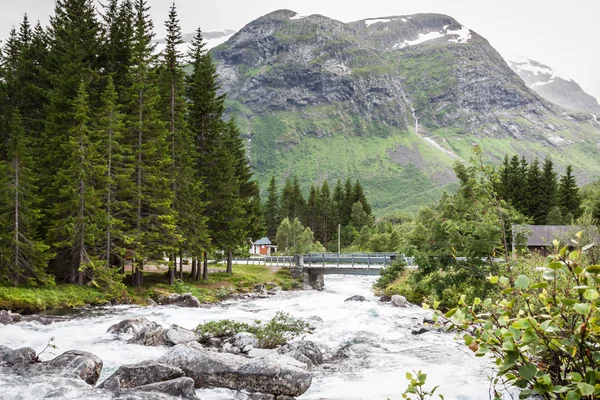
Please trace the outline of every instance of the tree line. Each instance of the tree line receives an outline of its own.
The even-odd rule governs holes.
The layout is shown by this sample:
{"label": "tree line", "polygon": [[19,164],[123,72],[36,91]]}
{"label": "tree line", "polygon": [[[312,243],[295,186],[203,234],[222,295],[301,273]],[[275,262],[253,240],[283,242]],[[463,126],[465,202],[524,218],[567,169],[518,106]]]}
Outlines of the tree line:
{"label": "tree line", "polygon": [[373,220],[372,209],[367,199],[362,186],[358,180],[354,183],[348,178],[343,185],[339,179],[332,191],[326,179],[320,186],[311,185],[308,196],[304,198],[296,176],[291,178],[287,178],[281,190],[279,190],[275,177],[271,177],[264,206],[264,216],[268,238],[276,238],[277,231],[283,221],[288,220],[288,224],[297,219],[302,226],[310,229],[313,234],[313,240],[317,241],[330,251],[337,251],[338,224],[341,228],[341,246],[348,246],[354,241],[363,227],[372,225]]}
{"label": "tree line", "polygon": [[534,225],[556,225],[571,224],[583,214],[582,200],[571,165],[567,166],[564,174],[559,178],[554,169],[552,159],[546,158],[542,166],[536,157],[530,164],[523,156],[520,160],[516,154],[510,158],[506,155],[502,165],[498,168],[499,179],[496,185],[496,191],[499,197],[511,205],[523,215],[529,218]]}
{"label": "tree line", "polygon": [[156,55],[153,28],[146,0],[111,0],[97,13],[92,0],[57,0],[49,26],[31,25],[26,15],[18,28],[13,27],[0,52],[0,284],[51,283],[58,280],[109,287],[122,281],[125,258],[132,257],[134,286],[142,285],[143,271],[149,260],[169,260],[171,284],[175,278],[176,259],[192,258],[192,276],[198,279],[207,274],[207,251],[222,250],[228,257],[228,272],[232,272],[231,251],[264,232],[258,185],[253,179],[236,123],[224,117],[224,95],[220,91],[215,67],[199,28],[186,56],[191,72],[186,76],[183,69],[184,55],[177,51],[183,40],[174,3],[166,20],[166,49]]}

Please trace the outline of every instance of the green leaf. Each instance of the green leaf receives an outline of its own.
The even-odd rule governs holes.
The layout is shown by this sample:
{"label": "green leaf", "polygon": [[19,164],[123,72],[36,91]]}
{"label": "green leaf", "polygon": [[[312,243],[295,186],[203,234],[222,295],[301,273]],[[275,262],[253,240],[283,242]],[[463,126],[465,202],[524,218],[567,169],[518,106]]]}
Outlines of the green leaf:
{"label": "green leaf", "polygon": [[494,284],[498,283],[499,279],[499,277],[497,276],[491,276],[487,279],[489,279],[490,283]]}
{"label": "green leaf", "polygon": [[579,252],[577,251],[572,251],[569,255],[569,259],[571,260],[575,260],[579,258]]}
{"label": "green leaf", "polygon": [[593,301],[599,298],[600,297],[598,293],[595,289],[589,289],[585,291],[584,296],[587,300]]}
{"label": "green leaf", "polygon": [[563,268],[563,264],[560,262],[554,261],[550,263],[549,262],[548,268],[552,270],[557,270]]}
{"label": "green leaf", "polygon": [[577,300],[565,298],[561,298],[560,301],[563,304],[567,306],[571,306],[577,303]]}
{"label": "green leaf", "polygon": [[545,282],[540,282],[530,286],[531,289],[535,289],[546,288],[548,287],[548,284]]}
{"label": "green leaf", "polygon": [[587,396],[593,394],[595,390],[593,386],[589,384],[584,382],[581,382],[577,384],[578,389],[579,389],[581,394],[585,396]]}
{"label": "green leaf", "polygon": [[589,314],[590,310],[590,305],[588,304],[582,303],[578,303],[574,305],[573,308],[576,312],[580,314],[585,315]]}
{"label": "green leaf", "polygon": [[506,285],[510,282],[508,278],[503,276],[502,278],[501,276],[499,280],[502,285]]}
{"label": "green leaf", "polygon": [[446,318],[450,318],[457,312],[457,308],[453,308],[455,309],[452,309],[447,312],[446,312],[445,316]]}
{"label": "green leaf", "polygon": [[551,281],[556,279],[558,275],[554,270],[549,269],[545,269],[542,276],[543,278],[543,279]]}
{"label": "green leaf", "polygon": [[599,274],[600,272],[600,265],[591,265],[586,268],[586,272],[594,274]]}
{"label": "green leaf", "polygon": [[522,340],[524,344],[529,344],[535,342],[540,339],[539,338],[538,335],[531,329],[529,329],[524,332],[523,338]]}
{"label": "green leaf", "polygon": [[530,281],[528,277],[524,275],[521,275],[517,277],[517,278],[514,285],[516,289],[523,290],[527,289],[529,287],[530,283]]}
{"label": "green leaf", "polygon": [[535,376],[537,372],[537,367],[533,364],[527,364],[522,366],[521,366],[518,371],[520,376],[524,379],[528,380],[532,380]]}

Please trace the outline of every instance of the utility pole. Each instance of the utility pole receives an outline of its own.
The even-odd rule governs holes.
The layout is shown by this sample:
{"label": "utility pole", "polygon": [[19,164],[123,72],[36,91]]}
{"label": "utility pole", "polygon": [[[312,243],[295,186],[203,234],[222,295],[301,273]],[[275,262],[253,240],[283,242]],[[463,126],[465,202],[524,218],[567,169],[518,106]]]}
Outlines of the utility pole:
{"label": "utility pole", "polygon": [[341,226],[342,225],[338,224],[338,257],[341,252]]}

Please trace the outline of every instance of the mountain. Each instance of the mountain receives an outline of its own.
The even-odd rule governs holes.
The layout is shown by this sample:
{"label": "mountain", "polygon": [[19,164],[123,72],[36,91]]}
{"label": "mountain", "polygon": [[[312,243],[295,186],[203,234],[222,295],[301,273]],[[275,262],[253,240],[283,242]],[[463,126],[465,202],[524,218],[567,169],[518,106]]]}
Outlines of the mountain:
{"label": "mountain", "polygon": [[289,10],[279,10],[252,21],[228,40],[212,50],[224,90],[228,92],[227,107],[247,139],[252,164],[263,188],[272,174],[281,179],[296,173],[304,188],[327,179],[360,178],[375,210],[380,216],[398,210],[413,210],[440,197],[444,190],[452,190],[456,182],[450,166],[456,161],[470,158],[472,144],[481,144],[487,160],[498,162],[508,153],[517,153],[528,158],[551,156],[560,168],[572,163],[582,182],[597,177],[600,170],[600,126],[591,115],[567,111],[545,100],[527,86],[483,37],[446,15],[430,14],[385,17],[345,23],[320,15],[300,16]]}
{"label": "mountain", "polygon": [[509,55],[504,57],[508,64],[523,80],[527,85],[545,99],[564,108],[592,113],[596,114],[600,114],[600,105],[596,99],[584,91],[575,81],[561,77],[551,68],[539,62],[516,55]]}

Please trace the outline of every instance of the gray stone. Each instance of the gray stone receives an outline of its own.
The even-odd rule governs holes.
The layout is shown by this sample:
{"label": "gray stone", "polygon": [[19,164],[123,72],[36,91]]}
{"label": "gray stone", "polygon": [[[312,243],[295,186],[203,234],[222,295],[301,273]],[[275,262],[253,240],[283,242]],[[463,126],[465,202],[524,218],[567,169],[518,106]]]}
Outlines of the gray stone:
{"label": "gray stone", "polygon": [[246,353],[247,357],[252,358],[262,358],[270,354],[278,353],[276,349],[266,349],[254,348],[250,350],[249,350],[247,354]]}
{"label": "gray stone", "polygon": [[363,296],[359,295],[355,295],[346,299],[345,302],[351,301],[355,301],[362,302],[366,301],[366,298]]}
{"label": "gray stone", "polygon": [[397,307],[407,307],[409,304],[407,300],[404,296],[398,295],[393,295],[391,299],[392,304]]}
{"label": "gray stone", "polygon": [[163,305],[173,305],[181,307],[196,308],[201,307],[201,302],[194,296],[190,293],[183,294],[174,294],[167,296],[163,296],[158,299],[158,304]]}
{"label": "gray stone", "polygon": [[311,341],[301,340],[303,341],[292,342],[281,347],[277,350],[280,354],[284,354],[304,363],[311,365],[319,365],[323,363],[323,354],[317,345]]}
{"label": "gray stone", "polygon": [[184,375],[181,369],[168,365],[159,363],[154,361],[144,361],[136,364],[124,365],[120,367],[108,378],[97,387],[116,393],[123,389],[128,389],[150,384],[167,381],[181,377]]}
{"label": "gray stone", "polygon": [[162,394],[174,397],[190,400],[197,400],[198,398],[195,393],[194,380],[186,377],[179,378],[167,381],[148,384],[124,391],[130,395],[133,394],[136,399],[145,400],[152,400],[160,398],[156,395]]}
{"label": "gray stone", "polygon": [[127,319],[120,322],[109,327],[107,332],[114,334],[132,334],[134,335],[138,333],[144,328],[148,327],[152,323],[147,318],[143,317],[139,317],[132,319]]}
{"label": "gray stone", "polygon": [[195,386],[208,388],[217,387],[228,388],[234,390],[244,390],[296,397],[304,393],[310,386],[312,379],[311,373],[304,368],[304,364],[290,358],[272,353],[263,357],[250,359],[230,354],[210,352],[203,349],[200,345],[193,343],[185,345],[179,345],[172,348],[157,361],[183,369],[185,375],[194,379]]}
{"label": "gray stone", "polygon": [[391,302],[391,297],[392,296],[384,295],[380,297],[379,301],[382,302]]}
{"label": "gray stone", "polygon": [[198,339],[197,335],[193,331],[186,329],[174,324],[165,332],[165,338],[168,345],[173,346],[179,344],[183,344],[194,341],[197,341]]}
{"label": "gray stone", "polygon": [[28,347],[19,348],[14,350],[9,348],[5,346],[0,346],[0,363],[9,366],[23,366],[31,364],[37,361],[36,351],[32,348]]}
{"label": "gray stone", "polygon": [[431,328],[423,327],[418,327],[412,330],[411,329],[411,334],[416,335],[418,335],[431,331]]}
{"label": "gray stone", "polygon": [[159,304],[156,301],[151,298],[149,298],[146,300],[146,304],[149,306],[156,306]]}
{"label": "gray stone", "polygon": [[102,360],[94,354],[88,352],[76,350],[72,350],[64,353],[49,361],[36,364],[33,364],[18,372],[26,376],[35,375],[35,376],[47,374],[74,377],[79,378],[91,385],[95,385],[99,378],[102,370],[103,364]]}
{"label": "gray stone", "polygon": [[245,332],[241,332],[234,335],[232,339],[232,344],[237,347],[241,349],[249,345],[256,347],[258,346],[258,341],[255,335],[251,333]]}
{"label": "gray stone", "polygon": [[7,325],[8,325],[13,323],[13,319],[12,314],[10,311],[2,310],[0,310],[0,324]]}
{"label": "gray stone", "polygon": [[126,342],[132,344],[136,344],[148,346],[164,346],[168,345],[165,329],[160,325],[155,322],[151,322],[149,325],[143,328],[133,337]]}

